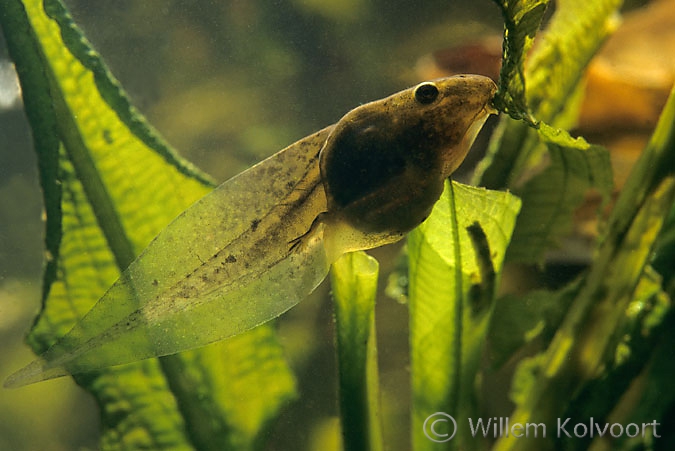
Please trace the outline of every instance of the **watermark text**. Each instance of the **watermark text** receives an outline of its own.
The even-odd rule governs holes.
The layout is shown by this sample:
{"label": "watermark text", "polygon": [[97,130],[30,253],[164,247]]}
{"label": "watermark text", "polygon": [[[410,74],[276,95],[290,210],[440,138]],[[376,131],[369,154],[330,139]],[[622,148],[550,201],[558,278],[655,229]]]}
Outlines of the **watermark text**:
{"label": "watermark text", "polygon": [[512,437],[518,439],[555,437],[556,438],[589,438],[610,436],[614,438],[624,437],[633,438],[638,436],[660,438],[660,423],[655,420],[650,422],[621,424],[615,423],[599,422],[592,417],[582,422],[575,422],[570,418],[558,418],[555,423],[555,429],[551,431],[544,422],[512,422],[510,417],[467,418],[463,421],[457,420],[445,412],[435,412],[427,417],[423,425],[423,432],[428,439],[440,443],[452,440],[460,428],[466,428],[465,433],[471,437],[494,438],[492,439]]}

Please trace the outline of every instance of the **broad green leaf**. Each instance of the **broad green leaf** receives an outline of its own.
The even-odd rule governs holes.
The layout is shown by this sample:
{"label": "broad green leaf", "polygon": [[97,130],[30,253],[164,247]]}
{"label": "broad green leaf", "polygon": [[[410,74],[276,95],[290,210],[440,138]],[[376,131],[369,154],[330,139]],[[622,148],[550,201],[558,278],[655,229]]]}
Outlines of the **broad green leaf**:
{"label": "broad green leaf", "polygon": [[497,300],[494,315],[488,333],[490,366],[494,369],[498,369],[512,357],[517,350],[535,340],[542,340],[544,345],[548,343],[562,321],[566,312],[578,289],[575,283],[558,291],[538,290],[532,291],[520,296],[514,295],[507,295]]}
{"label": "broad green leaf", "polygon": [[604,148],[590,145],[580,138],[573,142],[566,133],[560,140],[561,130],[555,131],[547,127],[541,127],[540,136],[547,141],[549,160],[547,167],[540,173],[514,192],[523,200],[523,207],[508,252],[507,259],[513,261],[541,263],[547,250],[560,247],[559,239],[572,233],[574,211],[585,201],[588,190],[595,189],[608,201],[613,186],[611,166],[608,153]]}
{"label": "broad green leaf", "polygon": [[[119,86],[57,0],[2,0],[2,27],[22,82],[26,109],[31,125],[39,158],[47,219],[47,247],[49,259],[45,270],[44,307],[28,340],[38,353],[60,338],[94,304],[127,265],[171,219],[210,190],[208,179],[176,155],[134,109]],[[149,360],[76,377],[78,382],[96,397],[103,413],[103,449],[247,449],[260,440],[258,434],[275,415],[279,407],[294,393],[293,380],[270,327],[263,327],[229,341],[159,361]]]}
{"label": "broad green leaf", "polygon": [[[495,285],[520,205],[520,200],[508,193],[491,191],[448,182],[444,193],[427,220],[410,234],[408,239],[409,273],[411,371],[413,398],[412,424],[413,442],[415,450],[440,449],[424,435],[423,425],[426,418],[436,412],[446,412],[458,418],[469,418],[474,408],[474,385],[484,337],[491,312]],[[456,446],[474,448],[478,443],[461,427],[452,443]]]}
{"label": "broad green leaf", "polygon": [[[650,142],[633,169],[607,223],[606,233],[599,245],[594,261],[582,283],[566,317],[549,347],[539,360],[535,377],[529,386],[527,398],[521,400],[511,418],[512,422],[542,422],[553,428],[555,419],[560,417],[567,409],[570,396],[578,393],[588,381],[600,375],[606,363],[613,361],[624,331],[625,312],[639,294],[637,290],[651,256],[658,235],[675,201],[675,89],[673,89]],[[514,440],[500,439],[495,448],[499,450],[522,449],[540,449],[542,444],[536,440],[519,443]]]}
{"label": "broad green leaf", "polygon": [[377,348],[374,311],[377,288],[378,262],[363,251],[345,254],[334,263],[331,270],[331,282],[335,307],[341,424],[345,449],[366,449],[375,451],[383,449],[381,417],[379,406],[379,390],[377,356]]}

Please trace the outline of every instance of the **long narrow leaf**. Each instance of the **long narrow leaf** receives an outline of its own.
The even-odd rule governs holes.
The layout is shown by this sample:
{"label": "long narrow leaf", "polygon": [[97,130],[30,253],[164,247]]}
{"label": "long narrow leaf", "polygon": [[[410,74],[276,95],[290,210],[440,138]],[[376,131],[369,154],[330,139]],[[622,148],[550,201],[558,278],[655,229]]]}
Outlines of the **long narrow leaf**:
{"label": "long narrow leaf", "polygon": [[339,376],[339,391],[341,420],[345,449],[378,451],[383,449],[381,418],[379,407],[379,393],[376,337],[374,311],[377,288],[378,264],[375,259],[361,251],[344,255],[333,264],[331,272],[331,280],[335,305],[336,327]]}

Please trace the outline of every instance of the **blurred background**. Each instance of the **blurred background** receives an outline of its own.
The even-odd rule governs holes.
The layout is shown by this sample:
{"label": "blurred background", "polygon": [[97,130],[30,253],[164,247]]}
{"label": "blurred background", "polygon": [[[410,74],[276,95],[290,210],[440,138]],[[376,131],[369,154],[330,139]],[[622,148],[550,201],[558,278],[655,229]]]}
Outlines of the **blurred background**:
{"label": "blurred background", "polygon": [[[280,0],[221,0],[110,0],[106,1],[66,0],[65,4],[136,105],[181,154],[221,182],[306,135],[338,120],[346,111],[362,103],[382,97],[426,79],[454,71],[497,75],[500,52],[501,16],[491,0],[468,0],[411,2],[403,0]],[[4,45],[0,40],[0,344],[0,380],[33,358],[22,339],[39,307],[43,231],[41,199],[35,157],[13,70]],[[299,398],[286,409],[272,432],[269,449],[315,449],[335,437],[337,406],[332,316],[328,286],[324,286],[279,321],[280,336],[299,383]],[[97,449],[97,407],[71,380],[64,378],[14,391],[0,390],[0,450],[52,450]],[[392,449],[406,449],[409,443],[407,329],[405,298],[391,290],[384,294],[391,271],[399,264],[400,244],[372,251],[381,263],[380,295],[376,312],[386,441]],[[587,118],[591,133],[600,127]],[[631,1],[629,7],[639,7],[643,2]]]}

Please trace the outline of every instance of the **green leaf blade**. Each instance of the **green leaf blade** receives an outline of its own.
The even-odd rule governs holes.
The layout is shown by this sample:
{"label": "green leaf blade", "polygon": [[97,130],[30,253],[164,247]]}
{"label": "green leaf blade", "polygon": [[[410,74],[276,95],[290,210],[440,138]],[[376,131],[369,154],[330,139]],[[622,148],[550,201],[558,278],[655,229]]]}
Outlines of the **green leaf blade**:
{"label": "green leaf blade", "polygon": [[[418,450],[429,449],[436,444],[428,439],[423,430],[423,423],[428,416],[436,412],[446,412],[458,418],[469,418],[474,407],[473,386],[483,340],[492,307],[481,303],[475,294],[491,284],[478,262],[482,253],[478,253],[467,228],[478,223],[487,238],[492,269],[499,273],[520,206],[520,200],[506,192],[494,192],[453,183],[447,184],[444,193],[427,220],[409,235],[410,323],[411,368],[413,399],[412,427],[414,448]],[[468,431],[460,429],[454,444],[460,443],[464,446],[476,446],[475,440],[467,435]],[[489,303],[493,293],[488,293]]]}
{"label": "green leaf blade", "polygon": [[586,200],[587,193],[594,189],[600,194],[604,202],[608,202],[613,186],[613,179],[609,154],[605,148],[590,145],[582,139],[573,139],[564,131],[549,127],[542,123],[539,132],[540,138],[547,144],[549,151],[549,164],[542,172],[531,179],[522,187],[515,191],[523,201],[523,209],[506,258],[510,261],[530,263],[542,263],[547,251],[559,248],[563,238],[569,236],[573,229],[573,219],[575,210]]}
{"label": "green leaf blade", "polygon": [[528,82],[527,99],[529,107],[536,118],[546,123],[561,126],[558,122],[559,118],[564,112],[584,73],[585,68],[607,37],[615,31],[619,24],[618,11],[624,0],[600,0],[592,2],[581,0],[563,0],[556,3],[557,7],[548,27],[541,37],[541,41],[526,63],[525,69]]}
{"label": "green leaf blade", "polygon": [[379,405],[379,391],[375,321],[375,301],[377,292],[378,262],[363,251],[344,254],[333,264],[331,272],[331,282],[335,304],[336,326],[339,378],[341,425],[345,449],[367,449],[375,451],[383,449],[382,429]]}

